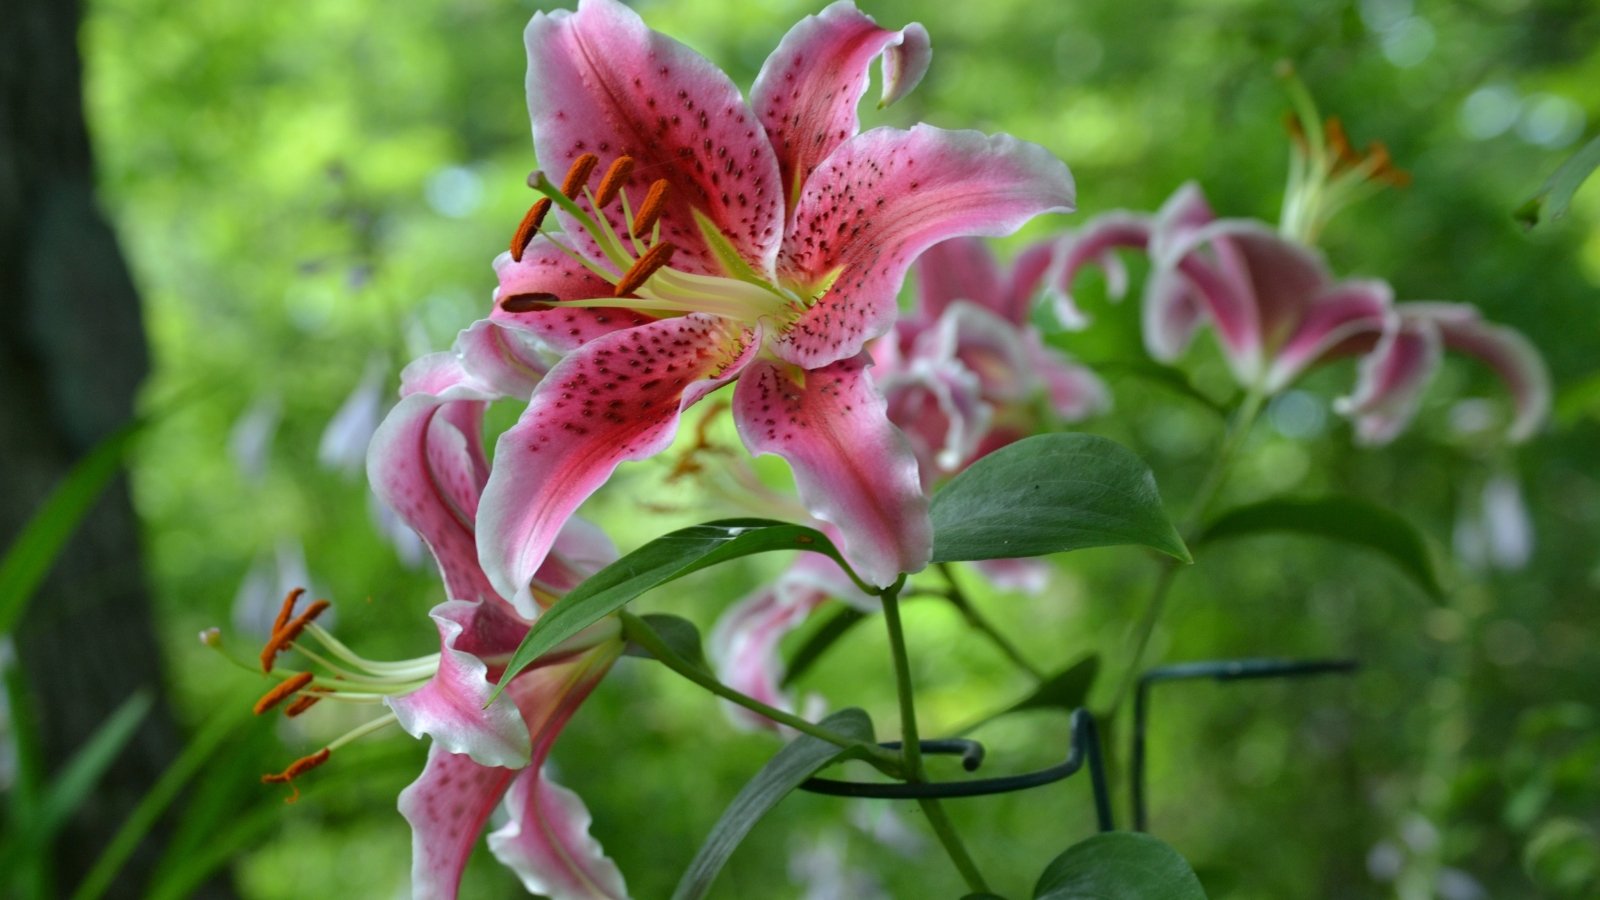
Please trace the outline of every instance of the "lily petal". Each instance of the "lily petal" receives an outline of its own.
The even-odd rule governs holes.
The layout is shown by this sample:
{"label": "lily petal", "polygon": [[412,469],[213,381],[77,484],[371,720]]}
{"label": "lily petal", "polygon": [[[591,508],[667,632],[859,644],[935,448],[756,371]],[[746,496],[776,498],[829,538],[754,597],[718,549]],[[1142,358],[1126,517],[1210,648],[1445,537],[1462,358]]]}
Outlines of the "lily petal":
{"label": "lily petal", "polygon": [[[535,143],[543,166],[562,170],[583,153],[599,154],[604,162],[626,154],[637,162],[625,189],[637,204],[655,179],[666,179],[673,189],[661,222],[662,237],[678,247],[672,265],[690,271],[718,274],[722,268],[703,239],[690,210],[695,207],[714,222],[748,264],[770,275],[782,232],[784,195],[776,157],[757,119],[727,76],[705,58],[677,41],[649,29],[636,13],[614,0],[581,0],[577,12],[535,13],[524,34],[529,60],[527,87]],[[582,246],[595,260],[601,257],[591,237]],[[616,225],[623,225],[615,210],[607,210]]]}
{"label": "lily petal", "polygon": [[[794,711],[792,700],[781,686],[784,667],[778,648],[779,642],[803,622],[817,606],[826,601],[828,595],[814,588],[784,591],[775,585],[758,591],[729,608],[718,621],[708,642],[708,649],[720,680],[729,686],[770,706],[786,711]],[[778,730],[779,726],[773,720],[740,706],[723,704],[724,711],[735,725],[748,730]]]}
{"label": "lily petal", "polygon": [[1330,287],[1308,303],[1303,320],[1275,356],[1263,387],[1270,393],[1275,393],[1288,385],[1304,371],[1357,334],[1380,332],[1391,314],[1392,290],[1387,283],[1377,280],[1350,280]]}
{"label": "lily petal", "polygon": [[616,308],[578,308],[538,302],[538,298],[547,297],[553,300],[572,300],[611,296],[613,287],[554,246],[541,234],[527,246],[520,261],[514,261],[509,253],[502,253],[493,263],[499,282],[490,321],[537,336],[552,350],[561,353],[568,352],[597,337],[651,321],[651,317],[632,310]]}
{"label": "lily petal", "polygon": [[1335,400],[1335,411],[1354,419],[1358,439],[1365,444],[1382,444],[1393,440],[1413,417],[1420,402],[1422,392],[1438,368],[1442,353],[1441,340],[1437,329],[1428,321],[1407,322],[1397,317],[1380,339],[1376,347],[1360,364],[1357,386],[1352,394]]}
{"label": "lily petal", "polygon": [[1155,268],[1147,279],[1141,313],[1143,339],[1147,351],[1155,360],[1171,364],[1181,356],[1206,318],[1205,308],[1190,281],[1173,268]]}
{"label": "lily petal", "polygon": [[515,773],[512,769],[479,765],[467,756],[450,753],[436,742],[431,748],[423,774],[399,794],[399,810],[411,826],[413,835],[412,893],[419,900],[453,900],[458,896],[460,877],[480,833]]}
{"label": "lily petal", "polygon": [[932,538],[927,499],[921,491],[917,465],[904,436],[888,421],[884,399],[867,376],[868,356],[863,354],[808,372],[763,358],[751,363],[736,387],[733,404],[735,422],[746,446],[754,454],[775,453],[784,457],[793,468],[800,497],[816,517],[837,526],[843,538],[845,555],[862,578],[875,585],[890,585],[900,574],[920,571],[930,559]]}
{"label": "lily petal", "polygon": [[[1011,275],[1003,298],[993,309],[1013,324],[1020,326],[1028,324],[1031,316],[1034,300],[1043,286],[1055,260],[1057,241],[1049,241],[1036,244],[1026,249],[1013,260]],[[1120,271],[1125,291],[1126,269],[1113,257],[1109,257],[1111,265],[1107,265],[1108,271]]]}
{"label": "lily petal", "polygon": [[1005,236],[1039,213],[1071,211],[1075,195],[1072,177],[1066,166],[1042,148],[1004,135],[989,136],[973,131],[946,131],[921,124],[908,131],[880,127],[847,141],[817,168],[805,185],[778,264],[787,282],[830,287],[775,343],[775,352],[783,359],[812,369],[855,356],[867,341],[886,332],[897,315],[896,297],[908,267],[924,250],[943,240],[964,235]]}
{"label": "lily petal", "polygon": [[456,339],[456,349],[464,373],[496,396],[527,398],[550,366],[542,353],[541,342],[524,332],[506,327],[489,320],[480,320],[461,332]]}
{"label": "lily petal", "polygon": [[918,357],[907,366],[886,373],[880,384],[890,421],[904,433],[918,462],[923,488],[931,487],[939,477],[957,470],[974,456],[980,441],[988,431],[994,408],[982,399],[981,383],[976,375],[959,362]]}
{"label": "lily petal", "polygon": [[714,317],[694,313],[617,332],[592,340],[554,366],[536,391],[518,422],[498,439],[494,465],[477,518],[478,557],[491,583],[526,617],[536,613],[528,584],[545,559],[564,521],[625,461],[645,458],[666,449],[675,435],[681,411],[737,375],[754,350],[757,341]]}
{"label": "lily petal", "polygon": [[1495,371],[1505,383],[1514,400],[1514,416],[1508,435],[1513,442],[1522,442],[1532,436],[1548,415],[1551,403],[1551,391],[1549,374],[1538,351],[1526,337],[1514,329],[1485,322],[1475,307],[1465,304],[1437,302],[1408,302],[1398,307],[1407,320],[1425,320],[1437,327],[1446,347],[1475,357]]}
{"label": "lily petal", "polygon": [[1073,361],[1060,351],[1043,344],[1036,331],[1029,330],[1024,336],[1032,371],[1043,384],[1052,409],[1063,422],[1076,422],[1108,410],[1111,405],[1110,392],[1102,380],[1088,367]]}
{"label": "lily petal", "polygon": [[1105,268],[1113,297],[1119,297],[1125,288],[1126,273],[1113,253],[1119,248],[1146,249],[1150,243],[1152,231],[1152,217],[1119,211],[1114,211],[1100,215],[1075,232],[1057,241],[1055,262],[1046,277],[1046,289],[1056,318],[1064,329],[1081,330],[1089,325],[1089,319],[1078,307],[1072,295],[1072,286],[1079,274],[1090,264]]}
{"label": "lily petal", "polygon": [[979,379],[983,398],[996,404],[1014,401],[1030,395],[1037,385],[1022,330],[990,310],[971,302],[959,301],[948,307],[935,328],[919,336],[917,353],[937,361],[957,361]]}
{"label": "lily petal", "polygon": [[787,200],[795,199],[806,179],[836,147],[859,132],[857,107],[866,90],[871,60],[882,56],[882,106],[888,106],[913,89],[925,73],[931,57],[928,34],[920,24],[913,23],[898,32],[879,27],[872,18],[858,11],[851,0],[838,0],[819,13],[801,20],[790,30],[764,64],[751,92],[751,103],[776,150]]}
{"label": "lily petal", "polygon": [[963,300],[985,307],[1003,315],[1008,299],[1005,281],[998,263],[985,242],[976,238],[957,238],[938,243],[930,247],[919,256],[916,263],[918,314],[921,319],[931,321],[940,319],[951,304]]}

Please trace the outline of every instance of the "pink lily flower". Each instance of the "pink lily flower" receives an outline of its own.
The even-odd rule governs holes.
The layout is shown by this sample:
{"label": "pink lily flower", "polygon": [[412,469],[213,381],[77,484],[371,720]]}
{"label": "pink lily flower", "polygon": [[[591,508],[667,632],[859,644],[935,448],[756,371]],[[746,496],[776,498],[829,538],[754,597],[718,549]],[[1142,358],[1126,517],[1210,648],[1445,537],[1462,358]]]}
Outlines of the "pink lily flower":
{"label": "pink lily flower", "polygon": [[[910,264],[926,247],[957,234],[1007,234],[1038,213],[1071,210],[1074,184],[1066,167],[1041,148],[1011,138],[932,128],[858,130],[856,110],[873,59],[882,57],[884,105],[898,99],[918,83],[930,59],[926,32],[918,25],[889,31],[842,1],[794,26],[764,66],[747,103],[727,77],[699,54],[647,28],[635,13],[614,0],[581,0],[576,12],[537,13],[527,28],[529,104],[536,146],[546,166],[571,166],[559,188],[540,175],[532,183],[543,194],[496,265],[499,282],[492,320],[533,334],[566,356],[549,372],[517,425],[501,437],[478,523],[481,561],[494,587],[528,613],[527,587],[566,518],[624,462],[656,455],[673,440],[682,410],[736,379],[733,410],[743,442],[754,454],[778,453],[791,463],[802,499],[817,517],[839,526],[846,554],[863,577],[881,585],[927,564],[932,535],[913,457],[867,373],[866,342],[888,331],[896,316],[895,296]],[[536,233],[552,211],[562,233]]]}
{"label": "pink lily flower", "polygon": [[[488,702],[505,666],[532,624],[494,591],[477,562],[473,521],[490,470],[480,435],[484,410],[493,399],[529,396],[547,367],[537,346],[525,336],[484,320],[461,334],[455,352],[422,357],[402,372],[402,398],[372,438],[368,471],[376,493],[426,542],[441,570],[448,599],[430,611],[440,638],[440,653],[400,662],[368,661],[311,621],[328,604],[321,600],[294,617],[296,593],[290,594],[262,658],[263,668],[273,673],[276,654],[292,646],[329,674],[295,673],[261,700],[258,713],[292,698],[287,714],[296,717],[320,701],[383,702],[391,711],[264,781],[287,782],[325,761],[337,747],[392,722],[432,743],[425,770],[399,797],[399,810],[413,828],[413,894],[420,898],[453,898],[474,843],[503,799],[509,821],[487,837],[491,850],[532,892],[556,898],[626,897],[626,887],[618,869],[589,834],[590,815],[578,796],[553,781],[544,765],[559,732],[623,651],[619,626],[609,617],[567,642],[507,684],[505,701]],[[616,557],[616,550],[597,528],[572,518],[558,536],[553,551],[531,581],[531,594],[546,605]]]}
{"label": "pink lily flower", "polygon": [[1528,439],[1549,412],[1549,377],[1536,351],[1522,335],[1509,328],[1485,323],[1471,305],[1436,302],[1394,303],[1390,285],[1377,279],[1335,280],[1320,252],[1260,221],[1215,218],[1198,185],[1183,186],[1153,217],[1120,213],[1090,223],[1074,239],[1057,274],[1056,290],[1064,298],[1077,271],[1121,246],[1145,250],[1153,261],[1143,300],[1144,339],[1151,356],[1169,364],[1180,357],[1203,326],[1210,325],[1238,383],[1265,396],[1279,393],[1313,366],[1352,355],[1362,356],[1356,390],[1336,402],[1336,409],[1355,420],[1358,439],[1375,445],[1394,439],[1414,415],[1422,390],[1437,370],[1445,347],[1477,358],[1496,372],[1511,390],[1514,412],[1508,435],[1514,443]]}

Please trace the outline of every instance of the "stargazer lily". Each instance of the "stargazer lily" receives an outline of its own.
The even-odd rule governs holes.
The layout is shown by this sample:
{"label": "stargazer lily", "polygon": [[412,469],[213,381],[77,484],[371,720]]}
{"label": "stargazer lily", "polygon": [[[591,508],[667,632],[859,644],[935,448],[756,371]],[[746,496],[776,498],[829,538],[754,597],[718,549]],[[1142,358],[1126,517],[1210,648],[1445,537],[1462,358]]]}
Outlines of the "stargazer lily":
{"label": "stargazer lily", "polygon": [[[539,350],[524,336],[484,321],[462,333],[455,351],[415,360],[402,375],[402,398],[375,434],[369,451],[369,475],[376,493],[423,538],[440,567],[448,599],[430,612],[439,633],[440,653],[398,662],[365,659],[313,621],[328,603],[320,600],[296,614],[297,592],[289,595],[261,657],[262,669],[283,680],[256,705],[259,714],[287,702],[286,714],[298,717],[320,701],[387,705],[391,711],[263,780],[287,783],[326,762],[340,746],[391,723],[433,741],[422,776],[400,795],[399,809],[413,828],[413,895],[419,898],[454,898],[469,855],[494,810],[504,800],[508,822],[488,836],[490,850],[516,872],[528,891],[556,898],[624,897],[623,877],[588,832],[590,816],[578,796],[552,781],[544,765],[558,733],[621,653],[623,645],[616,619],[603,620],[561,645],[508,683],[505,699],[489,705],[492,691],[531,624],[494,591],[477,562],[473,521],[489,471],[480,434],[485,407],[499,397],[527,398],[546,367]],[[575,517],[559,533],[554,548],[531,581],[530,594],[544,607],[616,556],[616,550],[599,530]],[[286,650],[298,651],[311,665],[308,671],[285,673],[276,660]]]}
{"label": "stargazer lily", "polygon": [[[904,272],[926,247],[955,235],[1009,233],[1038,213],[1071,210],[1075,193],[1068,168],[1041,148],[1004,136],[932,128],[858,130],[857,108],[873,60],[882,57],[882,103],[892,103],[917,84],[930,60],[927,35],[919,25],[889,31],[842,1],[795,25],[763,67],[748,103],[724,74],[697,53],[647,28],[635,13],[613,0],[581,0],[576,12],[537,13],[527,28],[529,105],[536,147],[544,166],[567,171],[559,186],[539,173],[530,182],[542,194],[495,265],[499,280],[493,321],[532,333],[566,356],[547,374],[518,423],[501,437],[478,523],[481,561],[494,586],[528,612],[527,582],[543,561],[563,521],[623,463],[657,454],[673,440],[682,410],[737,378],[732,404],[741,439],[753,453],[782,455],[793,468],[801,497],[816,516],[839,526],[847,556],[864,578],[881,585],[927,564],[931,528],[913,457],[867,373],[866,342],[890,329]],[[560,223],[559,235],[540,231],[548,218]]]}
{"label": "stargazer lily", "polygon": [[1280,392],[1315,364],[1360,355],[1358,384],[1351,394],[1335,402],[1336,409],[1354,420],[1358,439],[1370,444],[1391,441],[1413,417],[1423,389],[1436,371],[1445,347],[1477,358],[1496,372],[1511,391],[1514,410],[1507,436],[1514,442],[1529,438],[1549,411],[1549,377],[1535,349],[1518,331],[1484,322],[1472,305],[1438,302],[1394,303],[1390,285],[1378,279],[1335,279],[1322,255],[1310,242],[1333,212],[1384,183],[1404,183],[1380,144],[1356,155],[1335,119],[1325,124],[1296,128],[1296,153],[1282,220],[1277,227],[1256,220],[1216,218],[1197,184],[1183,185],[1153,217],[1119,211],[1091,221],[1065,246],[1054,280],[1058,306],[1072,322],[1083,319],[1069,299],[1072,282],[1082,267],[1110,259],[1118,246],[1145,250],[1152,262],[1143,300],[1144,341],[1152,357],[1169,364],[1181,356],[1201,328],[1209,324],[1239,385],[1264,396]]}

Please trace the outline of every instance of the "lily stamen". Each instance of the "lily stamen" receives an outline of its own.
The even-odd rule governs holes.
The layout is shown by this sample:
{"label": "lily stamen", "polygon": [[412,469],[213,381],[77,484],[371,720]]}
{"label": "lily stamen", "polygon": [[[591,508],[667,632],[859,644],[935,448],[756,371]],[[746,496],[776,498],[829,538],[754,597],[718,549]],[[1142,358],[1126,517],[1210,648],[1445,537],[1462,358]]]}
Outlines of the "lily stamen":
{"label": "lily stamen", "polygon": [[603,177],[594,199],[597,210],[606,207],[617,197],[626,181],[632,173],[635,163],[632,157],[624,156],[616,159],[610,166]]}
{"label": "lily stamen", "polygon": [[271,631],[274,634],[282,630],[292,617],[295,606],[300,598],[306,592],[304,587],[295,587],[288,591],[273,624]]}
{"label": "lily stamen", "polygon": [[291,620],[282,628],[276,629],[261,653],[260,658],[263,672],[270,672],[277,655],[287,648],[313,620],[331,605],[326,599],[318,599],[299,615]]}
{"label": "lily stamen", "polygon": [[599,158],[595,154],[585,153],[577,158],[569,169],[562,185],[561,192],[568,200],[575,200],[586,184],[599,162]]}
{"label": "lily stamen", "polygon": [[638,289],[655,273],[667,265],[676,249],[673,245],[665,242],[659,242],[650,248],[623,276],[615,285],[614,296],[619,298],[625,297]]}
{"label": "lily stamen", "polygon": [[282,772],[263,774],[260,781],[264,784],[282,783],[291,785],[293,793],[285,799],[285,803],[293,803],[298,800],[300,793],[297,786],[291,784],[294,778],[325,763],[331,755],[331,749],[326,747],[314,753],[296,760]]}
{"label": "lily stamen", "polygon": [[552,201],[547,198],[541,198],[532,205],[522,220],[513,236],[510,246],[512,259],[520,262],[524,252],[541,226],[552,205]]}
{"label": "lily stamen", "polygon": [[631,224],[631,232],[636,236],[651,232],[663,214],[670,187],[666,180],[657,180],[651,185],[645,198]]}
{"label": "lily stamen", "polygon": [[275,707],[285,699],[298,692],[310,684],[314,677],[311,672],[300,672],[272,688],[256,702],[253,708],[254,714],[258,716],[263,714]]}
{"label": "lily stamen", "polygon": [[322,699],[323,695],[319,689],[313,689],[313,692],[304,693],[293,702],[285,711],[285,716],[289,718],[295,718],[308,710]]}

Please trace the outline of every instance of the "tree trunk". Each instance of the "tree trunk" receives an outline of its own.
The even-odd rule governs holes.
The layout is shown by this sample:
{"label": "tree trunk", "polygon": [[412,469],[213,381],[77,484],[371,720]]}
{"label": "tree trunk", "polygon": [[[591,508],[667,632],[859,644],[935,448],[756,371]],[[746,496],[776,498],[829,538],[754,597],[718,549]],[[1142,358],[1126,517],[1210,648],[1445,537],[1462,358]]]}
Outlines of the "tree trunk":
{"label": "tree trunk", "polygon": [[[138,297],[114,235],[95,204],[93,164],[84,116],[78,36],[82,12],[76,0],[3,0],[0,33],[0,297],[4,318],[0,338],[0,546],[8,547],[29,517],[78,458],[132,417],[136,390],[149,368]],[[16,648],[28,689],[33,713],[46,766],[58,769],[118,704],[141,686],[162,696],[160,665],[141,560],[138,525],[125,479],[117,479],[85,520],[28,609],[16,637]],[[166,704],[159,700],[140,730],[53,846],[51,879],[61,896],[83,875],[183,743]],[[138,896],[158,856],[161,832],[158,828],[128,863],[112,894]]]}

